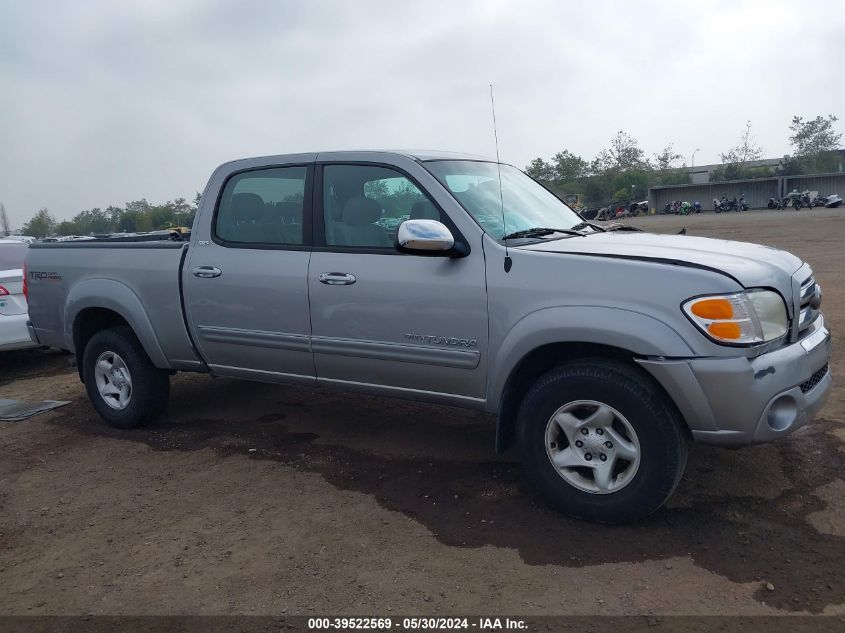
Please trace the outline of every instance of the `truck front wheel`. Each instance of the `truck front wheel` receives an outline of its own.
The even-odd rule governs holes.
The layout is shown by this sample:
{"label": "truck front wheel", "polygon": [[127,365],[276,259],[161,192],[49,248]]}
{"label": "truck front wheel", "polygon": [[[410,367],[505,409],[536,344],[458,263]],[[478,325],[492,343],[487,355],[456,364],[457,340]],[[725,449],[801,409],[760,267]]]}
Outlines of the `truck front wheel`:
{"label": "truck front wheel", "polygon": [[541,376],[529,390],[521,404],[518,416],[519,441],[526,473],[554,508],[570,516],[607,523],[623,523],[643,518],[661,507],[674,491],[684,471],[687,453],[686,436],[679,416],[656,384],[638,368],[608,359],[584,359],[562,365]]}
{"label": "truck front wheel", "polygon": [[166,407],[169,395],[169,376],[167,371],[155,368],[132,330],[127,325],[100,331],[91,338],[85,348],[82,361],[84,381],[90,401],[100,416],[112,426],[122,429],[135,428],[161,414]]}

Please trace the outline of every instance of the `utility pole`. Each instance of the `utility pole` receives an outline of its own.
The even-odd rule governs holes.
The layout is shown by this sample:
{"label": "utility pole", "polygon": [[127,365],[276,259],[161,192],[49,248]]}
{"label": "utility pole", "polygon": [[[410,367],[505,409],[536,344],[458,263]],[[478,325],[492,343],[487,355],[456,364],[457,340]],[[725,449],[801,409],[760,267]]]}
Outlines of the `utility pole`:
{"label": "utility pole", "polygon": [[700,148],[696,148],[692,153],[691,160],[691,170],[690,172],[691,176],[691,180],[694,179],[694,163],[695,155],[699,150],[700,152]]}

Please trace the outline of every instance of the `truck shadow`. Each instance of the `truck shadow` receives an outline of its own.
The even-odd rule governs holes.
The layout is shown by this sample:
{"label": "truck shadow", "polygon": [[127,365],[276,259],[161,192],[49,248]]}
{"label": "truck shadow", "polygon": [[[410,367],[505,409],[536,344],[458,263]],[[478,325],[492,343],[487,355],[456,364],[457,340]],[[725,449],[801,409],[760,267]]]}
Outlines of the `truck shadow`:
{"label": "truck shadow", "polygon": [[[415,518],[446,546],[475,548],[487,545],[516,549],[526,564],[574,567],[688,557],[698,566],[739,583],[759,582],[756,598],[780,609],[817,612],[845,600],[845,538],[821,533],[806,522],[807,515],[826,507],[812,492],[844,471],[845,456],[840,443],[824,431],[834,423],[821,421],[782,444],[732,451],[693,447],[684,480],[672,504],[644,522],[626,526],[604,526],[569,519],[551,511],[524,479],[515,457],[491,459],[494,429],[489,417],[459,410],[362,396],[197,377],[177,383],[166,417],[156,424],[134,431],[116,431],[99,422],[89,405],[52,421],[83,433],[142,443],[161,451],[215,450],[220,456],[243,455],[259,460],[274,460],[299,471],[318,473],[334,487],[372,495],[381,506]],[[772,490],[765,478],[775,477],[771,495],[754,497],[755,488]],[[745,472],[747,480],[739,491],[736,479]],[[766,591],[767,581],[777,590]]]}
{"label": "truck shadow", "polygon": [[55,375],[60,373],[76,371],[71,362],[73,357],[68,354],[54,349],[42,348],[9,351],[0,353],[0,386],[8,384],[17,380],[38,376]]}

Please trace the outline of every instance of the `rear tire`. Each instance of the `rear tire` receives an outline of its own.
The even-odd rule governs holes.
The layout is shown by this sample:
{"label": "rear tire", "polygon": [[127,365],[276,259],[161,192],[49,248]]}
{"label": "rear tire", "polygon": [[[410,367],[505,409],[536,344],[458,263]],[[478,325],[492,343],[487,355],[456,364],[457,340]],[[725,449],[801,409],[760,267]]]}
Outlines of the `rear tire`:
{"label": "rear tire", "polygon": [[574,361],[553,369],[536,381],[522,401],[518,415],[518,432],[523,464],[529,478],[555,509],[573,517],[607,523],[624,523],[644,518],[662,506],[674,492],[683,474],[687,456],[687,435],[679,415],[657,384],[640,369],[614,360],[595,358]]}
{"label": "rear tire", "polygon": [[90,401],[100,416],[112,426],[122,429],[135,428],[161,414],[166,408],[169,396],[169,373],[153,365],[131,328],[127,326],[120,326],[98,332],[92,337],[85,348],[82,361],[84,382]]}

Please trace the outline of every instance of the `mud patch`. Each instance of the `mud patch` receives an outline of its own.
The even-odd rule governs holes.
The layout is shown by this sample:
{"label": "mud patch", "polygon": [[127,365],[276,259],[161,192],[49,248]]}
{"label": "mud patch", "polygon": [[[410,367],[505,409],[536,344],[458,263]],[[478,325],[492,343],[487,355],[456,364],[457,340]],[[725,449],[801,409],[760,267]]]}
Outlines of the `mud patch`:
{"label": "mud patch", "polygon": [[845,481],[838,479],[814,491],[813,494],[824,502],[827,507],[823,510],[811,513],[807,518],[808,522],[819,532],[845,538]]}
{"label": "mud patch", "polygon": [[[536,492],[524,481],[519,464],[508,461],[446,461],[433,454],[410,458],[372,454],[333,444],[316,432],[292,432],[286,427],[284,405],[281,411],[250,420],[203,418],[166,422],[138,431],[118,431],[68,414],[50,422],[80,433],[142,443],[159,451],[213,450],[222,457],[239,455],[258,460],[272,460],[299,471],[317,473],[338,489],[370,494],[385,508],[403,513],[427,527],[439,541],[448,546],[477,548],[489,545],[517,550],[526,564],[577,567],[689,556],[697,565],[737,583],[760,582],[757,600],[781,609],[820,612],[828,605],[845,602],[845,538],[809,527],[806,516],[826,510],[826,503],[812,492],[824,484],[825,473],[842,472],[845,456],[833,442],[824,442],[826,423],[815,424],[793,442],[783,443],[765,455],[777,456],[790,486],[773,499],[732,495],[729,489],[702,490],[688,482],[707,472],[715,451],[720,462],[745,459],[743,451],[722,451],[696,447],[679,494],[680,506],[663,510],[647,521],[633,526],[611,527],[570,520],[548,509]],[[417,420],[443,439],[459,443],[467,441],[465,433],[434,418]],[[765,473],[773,466],[759,461],[756,472]],[[767,581],[773,584],[775,591],[766,590]],[[321,429],[315,415],[314,429]]]}

